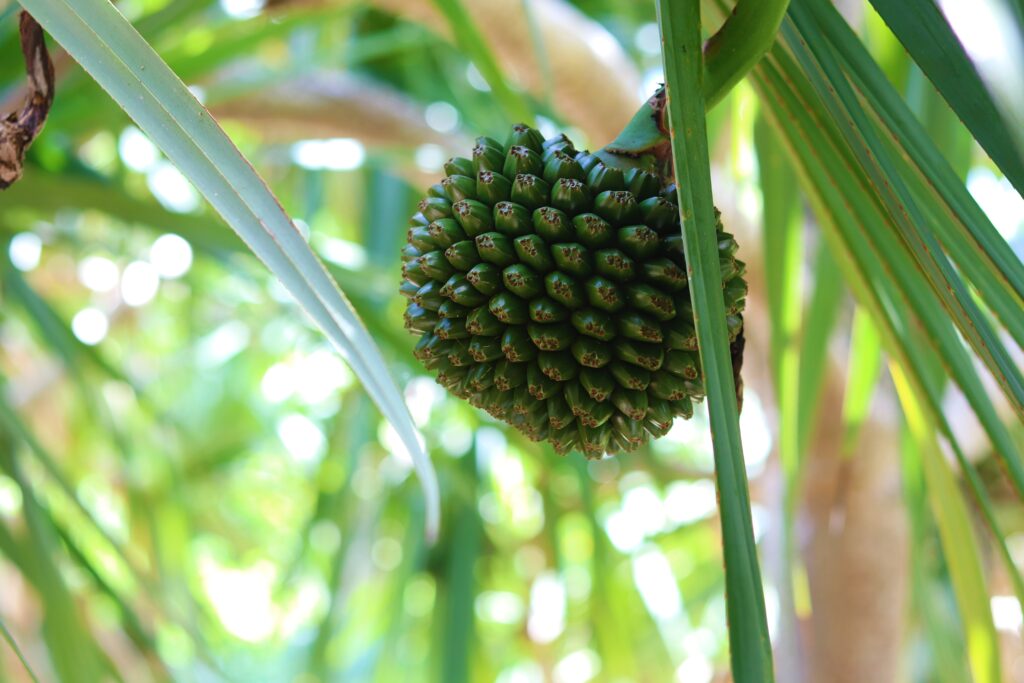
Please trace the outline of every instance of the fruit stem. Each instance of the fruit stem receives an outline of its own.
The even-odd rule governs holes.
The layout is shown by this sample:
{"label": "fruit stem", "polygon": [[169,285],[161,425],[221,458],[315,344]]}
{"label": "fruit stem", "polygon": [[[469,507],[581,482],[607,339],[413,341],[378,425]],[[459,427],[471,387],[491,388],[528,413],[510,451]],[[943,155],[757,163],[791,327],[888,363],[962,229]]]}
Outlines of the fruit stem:
{"label": "fruit stem", "polygon": [[774,43],[776,34],[789,4],[789,0],[737,0],[735,7],[723,25],[704,45],[704,59],[703,90],[706,109],[710,109],[725,97],[735,84],[747,74]]}
{"label": "fruit stem", "polygon": [[[720,28],[704,45],[704,67],[702,85],[706,109],[709,110],[726,96],[731,89],[759,60],[771,46],[790,0],[738,0],[733,11]],[[663,85],[640,108],[616,139],[597,153],[605,163],[625,168],[654,166],[663,177],[669,177],[671,168],[671,142],[665,117],[665,90]]]}
{"label": "fruit stem", "polygon": [[[736,83],[740,81],[771,46],[790,0],[737,0],[733,11],[720,28],[704,45],[704,66],[702,84],[706,111],[710,109],[724,98]],[[673,178],[670,134],[665,118],[666,104],[665,89],[662,85],[641,107],[626,126],[612,142],[595,153],[606,164],[624,169],[639,167],[654,171],[667,182]]]}

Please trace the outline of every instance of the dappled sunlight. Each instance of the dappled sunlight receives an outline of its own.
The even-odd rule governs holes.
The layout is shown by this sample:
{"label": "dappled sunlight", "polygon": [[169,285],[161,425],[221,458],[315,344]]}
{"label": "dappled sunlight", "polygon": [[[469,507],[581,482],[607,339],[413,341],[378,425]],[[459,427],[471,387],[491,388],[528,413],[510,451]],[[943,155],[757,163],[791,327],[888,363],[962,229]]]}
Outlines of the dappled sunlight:
{"label": "dappled sunlight", "polygon": [[[147,122],[97,85],[51,28],[58,78],[54,111],[26,157],[24,177],[0,195],[0,620],[0,671],[13,681],[28,680],[12,642],[41,681],[265,681],[269,683],[759,683],[730,671],[738,659],[770,652],[779,683],[1011,683],[1024,662],[1024,624],[1013,572],[1024,566],[1023,474],[1010,451],[1022,442],[1018,396],[1023,272],[1011,257],[1024,254],[1024,198],[873,8],[853,2],[848,18],[869,58],[855,74],[824,0],[793,0],[776,49],[706,114],[659,109],[622,139],[626,170],[607,164],[609,137],[680,68],[664,61],[656,5],[581,1],[124,0],[116,6],[181,80],[174,98],[203,103],[185,119],[173,102]],[[1010,5],[941,0],[938,5],[986,81],[1013,105],[1023,51]],[[689,136],[678,158],[664,130],[668,123],[706,122],[711,190],[723,225],[701,234],[700,173],[672,166],[702,145]],[[21,98],[24,82],[14,9],[0,12],[0,103]],[[921,164],[868,81],[876,69],[942,168]],[[168,151],[178,126],[225,131],[243,157],[214,145]],[[416,446],[429,456],[440,490],[438,537],[423,533],[431,512]],[[724,300],[727,336],[707,334],[695,302]],[[118,65],[139,96],[156,91],[144,63]],[[703,2],[705,39],[736,2]],[[553,188],[574,188],[542,239],[536,211],[555,213]],[[739,422],[734,407],[729,363],[743,360]],[[708,239],[706,269],[680,230]],[[876,147],[851,115],[857,104],[879,139]],[[426,320],[423,347],[404,329]]]}

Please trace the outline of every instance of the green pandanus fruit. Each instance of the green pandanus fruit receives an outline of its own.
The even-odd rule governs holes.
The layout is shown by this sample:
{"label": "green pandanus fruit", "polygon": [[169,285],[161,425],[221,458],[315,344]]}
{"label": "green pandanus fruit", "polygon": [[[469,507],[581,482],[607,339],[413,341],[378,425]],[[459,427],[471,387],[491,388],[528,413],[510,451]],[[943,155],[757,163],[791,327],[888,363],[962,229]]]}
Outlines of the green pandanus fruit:
{"label": "green pandanus fruit", "polygon": [[[504,144],[488,137],[478,138],[470,156],[448,159],[443,180],[431,187],[411,219],[403,259],[402,293],[408,300],[404,325],[419,338],[414,354],[445,388],[537,441],[548,440],[560,454],[575,448],[589,457],[632,450],[667,433],[676,417],[689,418],[704,392],[677,205],[662,118],[664,99],[660,91],[612,144],[595,153],[577,150],[564,134],[547,139],[525,124],[514,126]],[[727,319],[737,369],[742,351],[742,315],[747,291],[743,262],[735,258],[737,243],[718,221],[716,226]]]}

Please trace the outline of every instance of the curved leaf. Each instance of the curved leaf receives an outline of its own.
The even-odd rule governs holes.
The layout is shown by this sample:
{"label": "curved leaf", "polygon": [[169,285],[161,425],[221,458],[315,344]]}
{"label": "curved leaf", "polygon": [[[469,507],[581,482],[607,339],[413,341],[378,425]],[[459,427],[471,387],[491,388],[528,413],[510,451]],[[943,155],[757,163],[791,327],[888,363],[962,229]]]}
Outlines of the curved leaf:
{"label": "curved leaf", "polygon": [[988,154],[1019,192],[1024,193],[1024,155],[992,97],[959,40],[934,0],[871,0],[872,5]]}
{"label": "curved leaf", "polygon": [[339,350],[362,381],[364,387],[399,434],[416,467],[427,502],[427,535],[436,536],[439,519],[439,497],[436,478],[412,419],[374,341],[351,306],[264,182],[200,103],[118,11],[107,0],[24,0],[23,4],[65,49],[96,79],[181,170],[284,285]]}
{"label": "curved leaf", "polygon": [[963,495],[935,439],[935,428],[899,365],[893,363],[890,369],[922,467],[931,509],[935,517],[943,550],[949,569],[950,577],[960,610],[968,656],[975,683],[997,683],[1001,680],[999,647],[980,558],[981,554]]}

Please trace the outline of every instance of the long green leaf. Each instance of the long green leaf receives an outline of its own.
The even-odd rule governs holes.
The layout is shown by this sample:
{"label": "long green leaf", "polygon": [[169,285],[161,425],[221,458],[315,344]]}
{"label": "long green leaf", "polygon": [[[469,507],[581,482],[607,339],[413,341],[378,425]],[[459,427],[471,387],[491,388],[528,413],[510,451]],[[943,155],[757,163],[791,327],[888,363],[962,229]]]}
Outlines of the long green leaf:
{"label": "long green leaf", "polygon": [[[927,339],[940,352],[944,364],[964,393],[1006,465],[1016,489],[1024,496],[1024,470],[1018,452],[1002,422],[944,308],[930,294],[930,286],[910,255],[908,245],[898,238],[890,217],[881,205],[871,183],[827,111],[823,109],[810,83],[793,60],[781,49],[772,50],[770,61],[763,62],[762,86],[768,86],[776,107],[783,105],[785,110],[772,118],[777,124],[789,128],[789,144],[798,144],[808,182],[819,196],[826,225],[834,225],[840,231],[832,251],[838,256],[844,252],[852,257],[862,279],[860,298],[869,295],[875,299],[873,311],[889,318],[894,333],[905,324],[894,317],[896,304],[911,311],[928,332]],[[907,345],[907,352],[912,360],[914,347]],[[846,269],[848,279],[853,271]]]}
{"label": "long green leaf", "polygon": [[102,680],[108,675],[116,675],[108,658],[84,622],[71,592],[54,559],[62,555],[62,550],[52,528],[47,511],[41,506],[18,461],[13,442],[5,430],[0,427],[0,470],[14,480],[21,492],[24,527],[16,537],[5,523],[0,523],[0,546],[7,555],[9,548],[19,547],[11,559],[18,562],[22,575],[36,587],[43,609],[43,620],[41,634],[48,646],[51,663],[60,680],[73,683]]}
{"label": "long green leaf", "polygon": [[868,415],[878,381],[881,364],[881,338],[871,317],[863,308],[858,307],[854,314],[847,371],[847,379],[843,407],[843,417],[844,431],[842,441],[843,455],[850,455],[855,451],[862,426]]}
{"label": "long green leaf", "polygon": [[791,5],[790,20],[784,22],[782,31],[822,102],[838,125],[839,130],[870,182],[918,269],[924,274],[930,288],[954,321],[957,328],[999,383],[1017,414],[1024,420],[1024,378],[973,299],[959,275],[948,261],[926,222],[923,213],[913,199],[868,118],[830,47],[824,40],[808,10],[806,0],[798,0]]}
{"label": "long green leaf", "polygon": [[782,536],[783,551],[778,554],[778,582],[780,617],[777,645],[780,670],[798,670],[802,651],[793,581],[796,552],[794,529],[798,502],[801,498],[801,455],[799,437],[801,403],[805,400],[800,391],[803,344],[807,339],[800,329],[803,322],[803,268],[804,252],[803,223],[797,179],[781,141],[762,112],[758,117],[754,132],[763,210],[764,269],[771,324],[770,354],[778,413],[778,453],[784,476]]}
{"label": "long green leaf", "polygon": [[427,502],[427,527],[429,536],[435,536],[439,521],[439,498],[435,473],[419,441],[417,430],[373,340],[355,312],[268,188],[200,103],[116,9],[107,0],[26,0],[22,3],[66,50],[97,80],[181,170],[285,286],[349,362],[366,389],[399,434],[415,464]]}
{"label": "long green leaf", "polygon": [[[0,426],[14,438],[24,443],[49,476],[56,482],[58,487],[76,509],[84,518],[90,527],[112,547],[119,558],[135,573],[136,569],[121,543],[117,542],[103,525],[97,522],[93,515],[82,502],[52,456],[34,436],[11,408],[4,397],[0,397]],[[135,578],[144,582],[147,578],[138,571]]]}
{"label": "long green leaf", "polygon": [[894,363],[890,369],[922,465],[930,506],[935,517],[943,550],[949,569],[951,581],[960,610],[968,656],[975,683],[998,683],[1002,680],[998,642],[981,564],[979,549],[965,501],[953,475],[935,439],[935,428],[900,367]]}
{"label": "long green leaf", "polygon": [[872,106],[871,110],[894,148],[893,157],[916,200],[920,202],[945,249],[977,290],[982,299],[1000,319],[1019,346],[1024,346],[1024,317],[1019,313],[1024,304],[1024,266],[968,192],[960,178],[871,57],[846,22],[829,2],[815,1],[810,6],[820,28],[849,72],[862,96]]}
{"label": "long green leaf", "polygon": [[475,448],[463,460],[464,473],[473,486],[469,499],[461,499],[456,502],[451,534],[447,571],[443,581],[443,602],[439,601],[440,614],[438,635],[442,638],[439,649],[441,680],[447,683],[469,683],[472,679],[473,645],[477,640],[475,622],[473,615],[475,588],[474,569],[481,550],[483,531],[479,515],[472,502],[476,494],[478,454]]}
{"label": "long green leaf", "polygon": [[[155,637],[150,634],[128,602],[102,577],[95,564],[88,559],[79,544],[79,538],[60,526],[51,518],[51,523],[61,542],[65,547],[69,556],[82,571],[89,576],[100,594],[109,598],[116,607],[119,614],[122,630],[135,645],[141,655],[145,656],[151,668],[155,680],[164,681],[171,680],[169,673],[157,656]],[[203,655],[204,660],[212,663],[208,655]]]}
{"label": "long green leaf", "polygon": [[[879,219],[872,198],[862,193],[852,194],[859,183],[853,168],[848,166],[846,172],[839,150],[825,133],[828,127],[810,119],[807,113],[811,100],[794,100],[773,67],[766,66],[773,93],[785,103],[785,112],[775,119],[778,125],[786,125],[787,120],[797,122],[799,128],[790,131],[790,144],[800,144],[799,154],[812,185],[824,204],[823,213],[840,232],[833,253],[847,252],[853,257],[863,279],[861,299],[869,293],[875,301],[871,307],[877,321],[882,315],[887,319],[891,334],[895,336],[902,325],[894,316],[893,303],[901,296],[894,287],[899,286],[914,294],[905,296],[909,306],[915,307],[929,333],[929,340],[937,345],[946,365],[965,393],[1004,460],[1018,491],[1024,491],[1024,471],[1015,447],[999,418],[952,326],[935,302],[928,301],[926,287],[915,279],[921,277],[901,249],[898,241],[884,226],[884,219]],[[908,342],[903,348],[908,358],[914,359],[915,347]],[[796,75],[790,72],[787,82],[795,82]],[[880,241],[875,244],[868,242],[868,236]],[[794,135],[806,137],[806,141],[797,140]],[[894,265],[882,267],[891,261]]]}
{"label": "long green leaf", "polygon": [[18,659],[33,683],[39,683],[39,680],[14,638],[4,623],[0,618],[0,633]]}
{"label": "long green leaf", "polygon": [[433,0],[447,20],[457,43],[473,62],[489,85],[495,97],[504,109],[507,116],[526,123],[532,123],[531,111],[524,98],[510,87],[499,64],[489,46],[486,38],[478,29],[466,10],[461,0]]}
{"label": "long green leaf", "polygon": [[799,385],[801,357],[802,281],[803,243],[798,188],[795,175],[785,156],[785,151],[768,122],[761,116],[755,129],[755,145],[758,157],[759,177],[762,192],[764,223],[764,267],[771,326],[770,354],[780,418],[779,431],[779,453],[787,484],[787,499],[795,495],[799,457],[798,429],[800,396]]}
{"label": "long green leaf", "polygon": [[842,278],[837,271],[837,264],[827,244],[820,244],[814,259],[814,285],[804,323],[800,351],[800,369],[797,446],[799,455],[806,453],[821,404],[820,397],[828,365],[829,341],[835,328],[846,292]]}
{"label": "long green leaf", "polygon": [[668,95],[668,110],[678,197],[683,223],[682,231],[713,440],[725,561],[727,609],[733,678],[739,683],[766,683],[774,680],[772,660],[756,546],[754,541],[731,358],[718,261],[704,103],[702,94],[703,62],[700,27],[700,3],[696,0],[677,2],[661,0],[657,3]]}
{"label": "long green leaf", "polygon": [[[907,376],[918,395],[927,397],[927,406],[953,450],[997,543],[1001,556],[1014,585],[1019,600],[1024,604],[1024,583],[1009,551],[987,494],[973,465],[965,456],[943,414],[939,391],[928,379],[928,372],[921,364],[921,340],[906,337],[906,323],[899,319],[891,303],[895,296],[890,278],[864,240],[865,227],[850,211],[851,206],[859,206],[864,200],[855,196],[844,198],[839,190],[852,191],[859,182],[851,177],[825,133],[827,126],[812,120],[809,113],[814,107],[809,99],[802,100],[795,93],[801,89],[801,76],[779,47],[774,48],[768,59],[757,68],[755,82],[768,103],[773,122],[781,132],[792,153],[812,203],[825,229],[824,235],[858,298],[880,325],[885,345],[908,372]],[[1003,456],[1016,486],[1020,485],[1013,445],[1005,429],[998,421],[990,403],[982,403],[980,414],[996,444],[1011,449]],[[783,69],[786,75],[783,79],[777,69]]]}
{"label": "long green leaf", "polygon": [[799,333],[802,287],[801,268],[803,253],[802,225],[798,189],[795,175],[786,157],[785,150],[762,115],[755,127],[755,141],[763,206],[765,279],[772,335],[771,346],[772,369],[778,385],[784,356],[788,348],[795,347]]}
{"label": "long green leaf", "polygon": [[[75,534],[78,539],[87,538],[91,548],[99,537],[109,546],[132,581],[138,584],[168,618],[182,618],[182,613],[193,607],[190,600],[168,600],[161,589],[132,556],[124,545],[116,540],[83,503],[57,462],[1,396],[0,399],[0,430],[15,444],[25,446],[77,513],[78,520],[73,518],[63,519],[55,515],[50,506],[39,505],[53,531],[63,539],[70,554],[86,573],[91,574],[102,592],[108,595],[120,607],[126,633],[141,649],[148,652],[154,649],[152,637],[145,632],[137,615],[126,598],[116,592],[74,542],[67,539],[70,524],[82,521]],[[203,644],[198,650],[205,661],[213,661]],[[190,625],[185,628],[201,643],[199,635]]]}
{"label": "long green leaf", "polygon": [[934,0],[871,0],[872,5],[992,159],[1019,192],[1024,193],[1024,154],[961,43],[938,7]]}
{"label": "long green leaf", "polygon": [[[996,272],[1016,294],[1018,303],[1024,296],[1024,265],[977,204],[947,160],[942,155],[925,130],[896,91],[850,27],[830,2],[816,1],[810,5],[820,28],[880,120],[902,152],[903,158],[915,169],[917,177],[928,185],[933,200],[943,206],[943,213],[955,222],[957,235],[963,240],[965,250],[974,255],[973,259],[956,261],[965,271],[972,262],[988,265],[983,270]],[[954,236],[940,234],[940,238],[949,249]]]}

